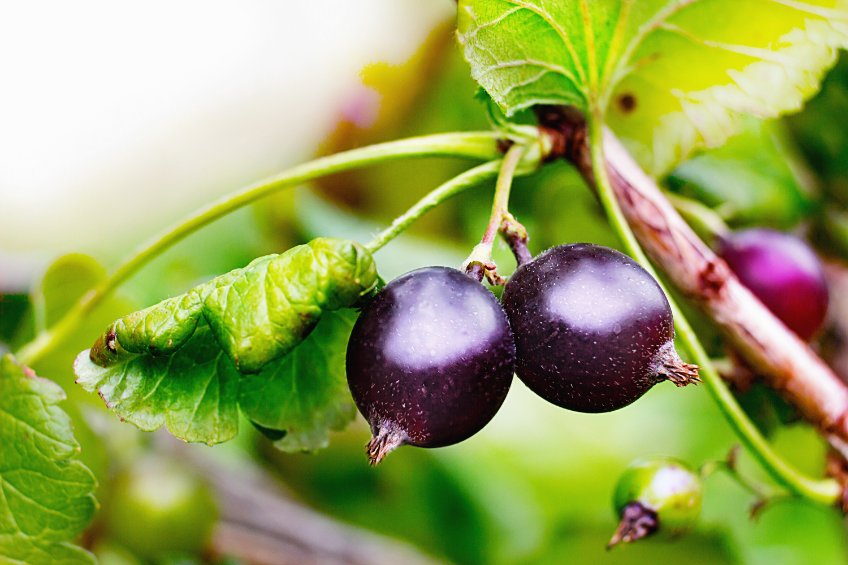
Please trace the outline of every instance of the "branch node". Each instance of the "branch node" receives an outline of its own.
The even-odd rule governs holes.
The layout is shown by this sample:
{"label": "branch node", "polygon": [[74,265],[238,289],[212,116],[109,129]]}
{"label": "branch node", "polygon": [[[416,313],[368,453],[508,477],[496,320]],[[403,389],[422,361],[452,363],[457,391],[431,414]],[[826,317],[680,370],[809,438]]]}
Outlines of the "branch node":
{"label": "branch node", "polygon": [[726,284],[729,269],[725,263],[716,256],[707,260],[698,275],[699,285],[703,292],[704,296],[718,296],[724,288]]}
{"label": "branch node", "polygon": [[[546,162],[556,160],[561,158],[576,164],[581,171],[591,169],[587,140],[588,134],[585,118],[580,111],[575,108],[566,106],[543,106],[534,107],[540,129],[550,139],[550,151],[545,157]],[[581,168],[581,163],[587,166]]]}

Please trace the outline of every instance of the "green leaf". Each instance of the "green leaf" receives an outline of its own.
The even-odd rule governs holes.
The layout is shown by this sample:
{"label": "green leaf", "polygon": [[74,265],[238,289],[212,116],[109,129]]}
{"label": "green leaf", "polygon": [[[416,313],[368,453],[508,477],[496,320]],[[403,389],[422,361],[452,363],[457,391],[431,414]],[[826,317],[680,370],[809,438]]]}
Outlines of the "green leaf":
{"label": "green leaf", "polygon": [[146,431],[152,431],[164,425],[175,436],[188,442],[202,442],[210,445],[227,441],[236,435],[238,430],[237,398],[240,375],[231,361],[219,347],[206,324],[202,322],[179,350],[169,356],[138,355],[125,357],[119,362],[104,368],[91,361],[89,349],[80,353],[74,364],[77,381],[86,391],[99,393],[110,409],[123,419]]}
{"label": "green leaf", "polygon": [[50,327],[58,321],[74,304],[82,295],[92,289],[106,277],[107,273],[105,268],[95,259],[87,255],[75,253],[62,256],[51,264],[43,276],[39,287],[34,296],[43,305],[44,327]]}
{"label": "green leaf", "polygon": [[281,254],[266,256],[176,297],[124,317],[112,324],[91,349],[79,353],[73,367],[79,384],[88,392],[97,392],[118,416],[149,432],[165,425],[173,435],[186,441],[213,444],[227,441],[238,433],[239,394],[250,418],[262,427],[288,432],[279,446],[288,450],[311,450],[326,444],[327,429],[340,428],[352,418],[353,410],[344,376],[344,348],[352,323],[349,313],[335,315],[333,311],[356,303],[377,284],[376,268],[370,254],[359,245],[346,240],[319,238]]}
{"label": "green leaf", "polygon": [[92,360],[105,367],[139,354],[169,355],[181,349],[202,322],[207,323],[219,345],[243,373],[257,372],[266,364],[288,353],[313,330],[323,311],[352,306],[375,287],[377,280],[376,266],[369,252],[356,242],[331,238],[317,238],[306,244],[295,247],[282,254],[260,257],[242,269],[236,269],[186,293],[120,319],[110,326],[91,349]]}
{"label": "green leaf", "polygon": [[218,340],[242,372],[256,372],[269,361],[287,354],[312,331],[324,311],[352,306],[375,287],[377,276],[376,268],[370,253],[361,246],[351,241],[329,238],[316,238],[308,244],[296,247],[283,254],[257,259],[246,268],[217,278],[208,285],[204,297],[204,315]]}
{"label": "green leaf", "polygon": [[80,533],[92,518],[97,505],[92,495],[96,484],[93,475],[79,460],[79,446],[72,434],[70,418],[56,405],[65,398],[62,390],[52,382],[35,376],[32,372],[18,365],[9,354],[0,358],[0,562],[33,565],[63,563],[69,564],[94,563],[93,557],[86,551],[69,543]]}
{"label": "green leaf", "polygon": [[[99,428],[96,432],[92,427],[92,411],[106,411],[101,400],[75,385],[73,362],[79,351],[90,345],[90,336],[95,335],[117,317],[138,307],[122,292],[114,292],[101,301],[76,324],[76,331],[66,334],[63,339],[55,341],[52,347],[30,365],[37,374],[47,375],[66,392],[67,398],[64,409],[71,418],[75,436],[81,447],[81,460],[94,474],[102,486],[107,482],[111,455],[104,439],[105,429]],[[46,270],[41,280],[32,291],[30,300],[34,307],[26,318],[31,321],[37,317],[41,327],[51,327],[70,310],[77,300],[105,280],[107,273],[103,266],[88,255],[72,254],[57,258]],[[35,336],[20,331],[17,342],[21,346]]]}
{"label": "green leaf", "polygon": [[563,104],[577,106],[591,118],[608,122],[649,172],[663,174],[697,148],[718,146],[738,129],[740,115],[749,114],[764,118],[799,109],[804,100],[816,92],[823,73],[834,63],[837,48],[848,45],[848,2],[841,0],[459,0],[458,33],[473,76],[508,114],[539,104]]}
{"label": "green leaf", "polygon": [[328,446],[328,431],[342,429],[354,418],[355,410],[347,384],[345,368],[346,345],[356,317],[354,312],[349,310],[325,314],[313,333],[288,355],[266,367],[258,374],[248,375],[243,378],[239,398],[242,411],[253,422],[264,428],[286,432],[282,438],[274,442],[277,447],[288,452],[316,450]]}
{"label": "green leaf", "polygon": [[344,364],[346,343],[356,316],[350,311],[325,313],[315,330],[289,354],[266,365],[259,373],[242,376],[228,357],[218,346],[207,325],[201,323],[185,345],[171,356],[138,355],[125,358],[122,362],[104,368],[92,361],[87,350],[79,354],[74,367],[80,385],[90,392],[97,392],[118,416],[145,431],[152,431],[164,425],[175,436],[185,441],[215,444],[229,440],[237,434],[239,405],[248,418],[263,427],[288,432],[276,445],[286,451],[310,451],[326,446],[329,431],[343,428],[354,417],[354,409],[346,382]]}

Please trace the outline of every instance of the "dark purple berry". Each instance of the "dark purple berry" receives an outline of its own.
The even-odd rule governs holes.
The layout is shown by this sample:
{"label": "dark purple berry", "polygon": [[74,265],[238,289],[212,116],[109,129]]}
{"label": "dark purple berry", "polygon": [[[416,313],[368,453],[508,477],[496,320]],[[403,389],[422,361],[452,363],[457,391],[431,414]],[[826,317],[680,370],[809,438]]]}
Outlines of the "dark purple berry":
{"label": "dark purple berry", "polygon": [[668,301],[654,278],[629,257],[609,248],[590,244],[573,244],[553,248],[517,269],[507,284],[503,296],[503,303],[515,335],[517,354],[516,373],[529,388],[547,400],[561,407],[582,412],[608,412],[629,405],[660,381],[668,379],[681,386],[697,379],[696,367],[681,362],[673,346],[673,320]]}
{"label": "dark purple berry", "polygon": [[742,283],[778,318],[790,329],[803,339],[808,340],[814,336],[823,324],[828,307],[828,291],[822,265],[816,255],[805,242],[792,235],[768,229],[751,229],[732,233],[719,239],[718,253],[727,263]]}
{"label": "dark purple berry", "polygon": [[514,371],[515,347],[507,318],[496,298],[479,283],[457,270],[444,267],[429,267],[410,272],[389,283],[362,312],[353,329],[347,351],[347,372],[349,386],[358,409],[370,424],[373,436],[368,446],[369,458],[374,465],[396,446],[407,444],[423,447],[438,447],[457,443],[475,434],[491,420],[506,397]]}

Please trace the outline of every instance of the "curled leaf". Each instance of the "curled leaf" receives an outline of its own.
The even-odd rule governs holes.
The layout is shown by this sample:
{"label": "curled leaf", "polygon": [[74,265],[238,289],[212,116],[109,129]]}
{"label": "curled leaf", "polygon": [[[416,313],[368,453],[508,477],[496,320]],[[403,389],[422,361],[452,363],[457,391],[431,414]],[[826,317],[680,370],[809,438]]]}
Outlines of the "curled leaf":
{"label": "curled leaf", "polygon": [[134,355],[172,355],[189,341],[201,321],[205,322],[219,345],[242,373],[255,373],[268,363],[287,354],[313,330],[324,311],[353,306],[378,283],[376,267],[370,253],[357,243],[333,238],[318,238],[306,244],[295,247],[282,254],[260,257],[245,267],[220,276],[181,295],[119,319],[97,340],[90,352],[90,360],[104,368],[121,362]]}
{"label": "curled leaf", "polygon": [[355,317],[352,310],[325,313],[313,332],[288,355],[270,362],[256,374],[241,375],[217,343],[205,322],[200,322],[195,332],[180,349],[171,355],[131,355],[105,368],[91,361],[89,351],[79,353],[74,365],[78,384],[88,391],[98,393],[116,415],[145,431],[152,431],[164,426],[176,437],[188,442],[201,442],[211,445],[227,441],[238,435],[239,410],[267,435],[271,435],[279,448],[288,451],[311,451],[326,446],[330,430],[342,429],[354,416],[355,409],[347,387],[344,367],[346,344]]}

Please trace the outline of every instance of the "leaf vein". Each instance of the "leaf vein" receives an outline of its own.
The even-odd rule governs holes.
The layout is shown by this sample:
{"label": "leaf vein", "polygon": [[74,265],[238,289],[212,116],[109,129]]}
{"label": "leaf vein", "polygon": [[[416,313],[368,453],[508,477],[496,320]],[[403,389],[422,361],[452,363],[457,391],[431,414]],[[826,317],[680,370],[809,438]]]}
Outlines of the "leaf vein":
{"label": "leaf vein", "polygon": [[[461,41],[464,42],[475,37],[481,30],[496,26],[501,23],[509,17],[523,10],[522,6],[514,6],[514,7],[506,11],[494,19],[483,23],[478,23],[471,32],[462,36]],[[472,19],[477,23],[477,18],[472,16]]]}
{"label": "leaf vein", "polygon": [[659,25],[658,29],[677,35],[689,41],[694,44],[709,48],[716,49],[765,61],[783,64],[781,57],[777,55],[775,51],[743,45],[714,41],[703,38],[679,26],[665,22]]}
{"label": "leaf vein", "polygon": [[525,59],[521,60],[513,60],[500,62],[485,68],[478,76],[482,77],[495,71],[510,68],[520,68],[526,66],[540,67],[549,72],[561,75],[569,81],[582,92],[585,92],[583,86],[577,82],[576,78],[564,68],[549,62],[530,59]]}
{"label": "leaf vein", "polygon": [[522,8],[538,16],[555,32],[562,42],[572,60],[575,69],[580,79],[583,83],[587,82],[584,70],[580,63],[580,60],[573,44],[565,31],[548,12],[539,6],[530,3],[523,0],[505,0],[506,2]]}

